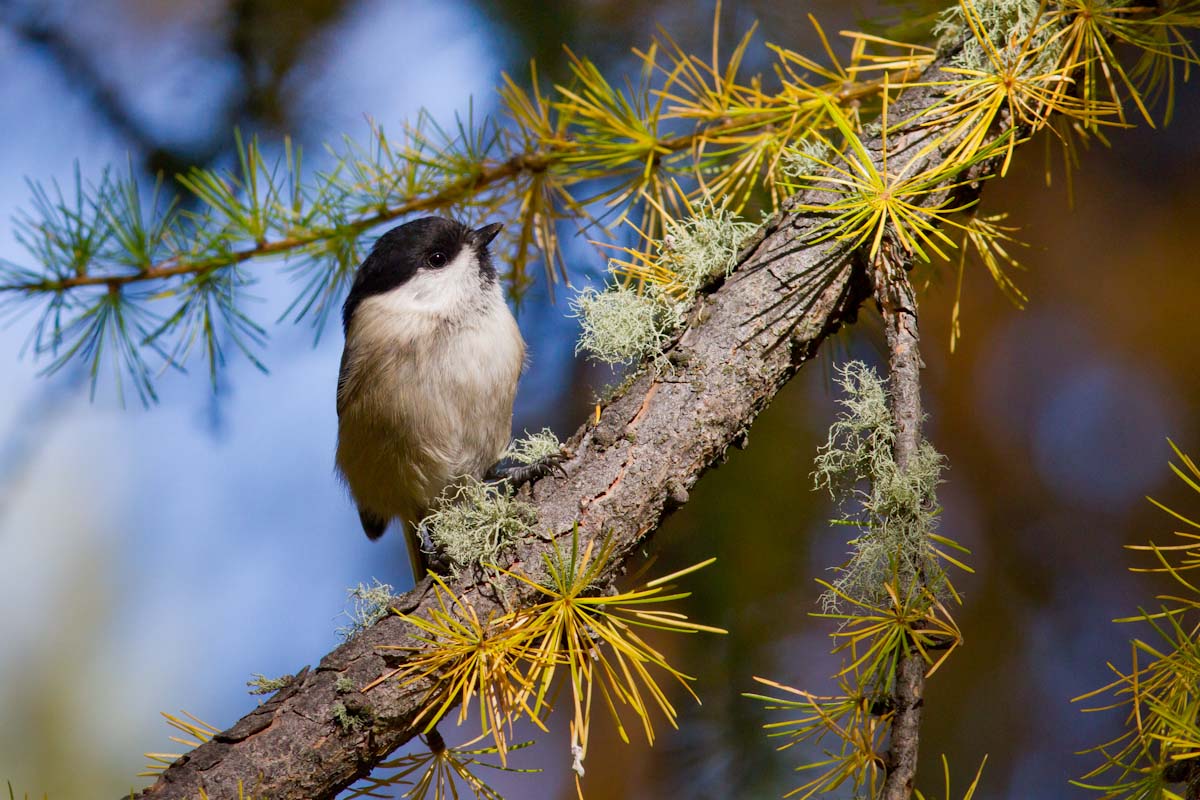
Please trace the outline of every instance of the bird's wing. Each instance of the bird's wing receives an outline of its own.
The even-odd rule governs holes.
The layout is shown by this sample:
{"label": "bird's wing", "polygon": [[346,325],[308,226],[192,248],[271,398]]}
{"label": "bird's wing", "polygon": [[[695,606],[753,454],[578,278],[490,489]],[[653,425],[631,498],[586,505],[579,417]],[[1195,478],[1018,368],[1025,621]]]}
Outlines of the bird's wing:
{"label": "bird's wing", "polygon": [[340,418],[353,392],[354,372],[351,367],[352,358],[350,345],[346,344],[343,351],[340,364],[337,388],[337,413]]}

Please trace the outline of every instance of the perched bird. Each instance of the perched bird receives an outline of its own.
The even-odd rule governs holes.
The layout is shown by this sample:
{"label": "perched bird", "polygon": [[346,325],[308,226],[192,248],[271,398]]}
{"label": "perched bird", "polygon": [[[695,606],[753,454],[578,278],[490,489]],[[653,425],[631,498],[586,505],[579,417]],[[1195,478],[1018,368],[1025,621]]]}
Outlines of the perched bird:
{"label": "perched bird", "polygon": [[383,534],[390,520],[399,519],[406,526],[414,581],[426,572],[418,526],[445,489],[464,475],[481,479],[500,459],[510,440],[514,398],[526,346],[505,300],[487,247],[502,227],[497,223],[474,229],[447,218],[427,217],[400,225],[381,236],[359,268],[343,308],[345,340],[337,388],[338,436],[335,464],[357,506],[364,533],[373,541]]}

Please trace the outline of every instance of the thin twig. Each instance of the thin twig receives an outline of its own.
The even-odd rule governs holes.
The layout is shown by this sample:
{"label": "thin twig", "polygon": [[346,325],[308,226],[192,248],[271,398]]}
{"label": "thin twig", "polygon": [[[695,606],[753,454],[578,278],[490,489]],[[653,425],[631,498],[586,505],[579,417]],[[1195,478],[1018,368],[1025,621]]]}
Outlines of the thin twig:
{"label": "thin twig", "polygon": [[[889,354],[890,396],[892,415],[896,425],[895,461],[902,472],[915,462],[921,441],[922,410],[920,392],[920,370],[923,365],[920,356],[916,301],[912,286],[901,262],[888,256],[885,250],[875,268],[875,296],[883,317]],[[892,700],[894,709],[891,725],[889,749],[886,759],[887,774],[882,795],[884,800],[909,800],[914,790],[918,757],[926,664],[920,653],[913,647],[903,658],[898,666]]]}
{"label": "thin twig", "polygon": [[[328,237],[328,231],[315,230],[307,234],[257,242],[252,246],[211,257],[192,260],[185,255],[175,255],[135,271],[120,273],[89,273],[0,285],[0,293],[43,293],[68,291],[89,286],[105,286],[116,289],[127,285],[191,275],[199,275],[259,258],[284,255],[297,251]],[[447,209],[463,198],[525,175],[535,175],[552,168],[576,148],[571,143],[544,151],[517,153],[503,160],[486,161],[475,171],[451,182],[431,194],[415,197],[348,221],[343,226],[347,232],[358,233],[411,214]],[[678,153],[696,148],[699,143],[709,138],[769,125],[780,116],[780,110],[770,110],[732,120],[723,120],[698,127],[695,131],[666,138],[655,145],[663,153]],[[853,102],[878,94],[883,80],[870,80],[839,92],[839,100]],[[892,78],[901,81],[916,77],[917,70],[907,70]]]}

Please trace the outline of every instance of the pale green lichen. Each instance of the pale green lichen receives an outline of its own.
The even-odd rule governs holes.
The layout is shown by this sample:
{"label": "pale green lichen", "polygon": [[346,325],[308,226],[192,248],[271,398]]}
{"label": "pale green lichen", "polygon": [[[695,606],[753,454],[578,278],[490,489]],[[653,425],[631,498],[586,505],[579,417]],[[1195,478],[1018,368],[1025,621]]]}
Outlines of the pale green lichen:
{"label": "pale green lichen", "polygon": [[514,440],[505,452],[504,457],[524,465],[529,465],[541,462],[560,454],[562,450],[562,443],[550,428],[543,428],[540,432],[531,433],[526,430],[524,438]]}
{"label": "pale green lichen", "polygon": [[[945,459],[924,439],[907,469],[901,470],[894,458],[896,430],[883,381],[863,362],[851,362],[839,370],[838,382],[844,393],[843,410],[831,428],[828,440],[819,450],[813,475],[816,488],[827,488],[841,511],[841,522],[857,526],[862,534],[849,543],[854,549],[833,585],[838,592],[873,606],[886,602],[886,585],[893,584],[902,592],[915,590],[921,582],[936,594],[944,585],[944,574],[927,536],[935,527],[939,509],[936,493]],[[837,608],[839,597],[831,590],[821,597],[826,610]]]}
{"label": "pale green lichen", "polygon": [[795,145],[785,149],[781,157],[783,173],[791,177],[808,177],[819,174],[825,171],[837,154],[827,141],[821,138],[805,138]]}
{"label": "pale green lichen", "polygon": [[579,292],[571,302],[574,317],[580,319],[581,333],[575,352],[586,352],[592,359],[612,365],[635,363],[645,359],[658,360],[672,336],[682,323],[682,311],[680,304],[655,287],[647,285],[640,290],[632,286],[613,285],[600,292],[591,286]]}
{"label": "pale green lichen", "polygon": [[352,679],[347,676],[343,675],[337,678],[335,682],[335,691],[341,694],[351,693],[354,689],[354,685]]}
{"label": "pale green lichen", "polygon": [[702,289],[720,278],[729,276],[737,265],[741,247],[758,226],[741,220],[726,208],[707,202],[690,219],[667,220],[665,237],[655,244],[655,257],[638,256],[652,266],[631,267],[622,280],[599,290],[591,286],[579,292],[571,302],[572,316],[580,320],[582,330],[575,352],[585,352],[594,360],[613,365],[636,363],[648,360],[664,367],[663,350],[684,323],[684,315],[691,301]]}
{"label": "pale green lichen", "polygon": [[260,673],[256,673],[246,683],[250,694],[255,695],[262,695],[271,694],[289,685],[294,678],[292,675],[287,675],[276,678],[268,678],[264,675]]}
{"label": "pale green lichen", "polygon": [[331,713],[333,718],[341,727],[344,732],[349,732],[357,730],[365,725],[368,721],[362,715],[349,710],[343,702],[337,702],[331,708]]}
{"label": "pale green lichen", "polygon": [[[1002,59],[1015,57],[1032,30],[1045,18],[1040,0],[969,0],[973,15],[982,30],[988,34],[990,42]],[[953,45],[961,40],[965,40],[961,50],[953,60],[954,66],[988,72],[992,71],[992,63],[984,46],[975,36],[962,5],[957,3],[940,14],[933,30],[941,50]],[[1034,34],[1037,45],[1051,34],[1044,27]]]}
{"label": "pale green lichen", "polygon": [[446,557],[456,570],[476,565],[498,565],[505,549],[518,539],[532,533],[536,520],[536,514],[532,506],[511,496],[506,484],[489,484],[469,477],[447,489],[439,500],[437,510],[423,520],[436,552]]}
{"label": "pale green lichen", "polygon": [[341,614],[349,619],[349,624],[338,628],[337,632],[343,639],[347,640],[389,614],[390,601],[395,592],[390,584],[382,583],[376,579],[372,579],[372,583],[368,585],[360,583],[356,586],[347,590],[348,606]]}
{"label": "pale green lichen", "polygon": [[729,276],[738,263],[738,256],[743,243],[758,228],[755,224],[742,221],[727,209],[710,205],[689,219],[675,221],[667,220],[667,232],[662,241],[659,250],[663,263],[676,274],[679,284],[690,297],[716,279]]}

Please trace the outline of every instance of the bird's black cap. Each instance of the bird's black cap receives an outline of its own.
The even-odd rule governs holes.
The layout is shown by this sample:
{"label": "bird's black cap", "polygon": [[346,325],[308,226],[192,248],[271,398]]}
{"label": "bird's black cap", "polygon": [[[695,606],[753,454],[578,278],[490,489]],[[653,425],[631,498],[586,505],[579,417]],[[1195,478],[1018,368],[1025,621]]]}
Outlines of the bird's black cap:
{"label": "bird's black cap", "polygon": [[359,268],[343,307],[343,327],[347,332],[356,307],[366,298],[389,291],[406,283],[421,269],[437,269],[454,260],[466,245],[478,251],[481,277],[486,281],[497,280],[487,247],[502,227],[498,222],[473,230],[461,222],[443,217],[425,217],[405,223],[386,232],[377,240],[370,253]]}

